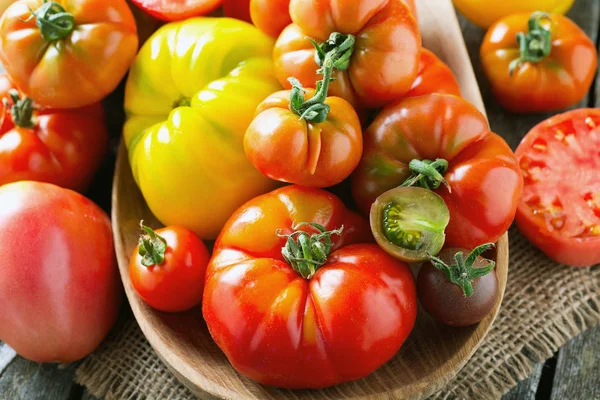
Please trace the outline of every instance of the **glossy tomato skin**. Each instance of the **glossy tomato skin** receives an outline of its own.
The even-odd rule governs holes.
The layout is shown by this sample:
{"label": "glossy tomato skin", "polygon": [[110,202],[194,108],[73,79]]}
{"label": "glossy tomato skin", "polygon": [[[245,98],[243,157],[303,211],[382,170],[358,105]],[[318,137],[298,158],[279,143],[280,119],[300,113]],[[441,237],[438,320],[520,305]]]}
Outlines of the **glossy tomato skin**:
{"label": "glossy tomato skin", "polygon": [[400,98],[409,90],[417,74],[418,60],[421,44],[421,38],[416,21],[406,3],[394,0],[371,0],[358,2],[349,0],[335,2],[291,0],[289,9],[291,18],[294,23],[285,28],[277,40],[273,54],[277,78],[286,89],[292,87],[287,80],[290,76],[297,78],[304,87],[311,87],[319,79],[316,72],[319,67],[315,61],[315,48],[307,38],[312,38],[318,42],[325,42],[334,31],[355,35],[356,40],[349,67],[346,71],[335,71],[333,75],[336,80],[332,82],[329,88],[329,94],[343,98],[355,106],[370,108],[380,107]]}
{"label": "glossy tomato skin", "polygon": [[3,256],[0,260],[0,339],[8,344],[24,357],[39,362],[73,362],[91,353],[105,337],[117,317],[122,291],[114,254],[110,223],[106,214],[92,202],[77,193],[51,184],[25,181],[0,186],[0,250]]}
{"label": "glossy tomato skin", "polygon": [[259,29],[272,37],[277,38],[283,29],[292,23],[289,11],[290,0],[250,0],[250,14],[252,22]]}
{"label": "glossy tomato skin", "polygon": [[143,300],[152,307],[161,311],[170,312],[186,311],[201,302],[204,286],[204,280],[206,269],[210,255],[206,246],[196,234],[185,228],[177,226],[171,226],[154,231],[166,240],[167,246],[164,262],[159,265],[146,266],[142,264],[142,257],[137,246],[130,261],[129,272],[133,287]]}
{"label": "glossy tomato skin", "polygon": [[98,102],[109,93],[114,90],[129,68],[137,52],[138,42],[135,20],[125,0],[91,0],[57,1],[75,18],[75,28],[71,34],[50,45],[42,36],[34,18],[24,23],[31,14],[29,8],[35,11],[43,4],[43,0],[19,0],[9,7],[0,20],[0,59],[12,81],[19,89],[42,105],[55,108],[75,108]]}
{"label": "glossy tomato skin", "polygon": [[273,189],[277,185],[254,168],[244,153],[243,139],[258,104],[271,94],[281,89],[274,76],[271,58],[273,40],[248,23],[230,18],[211,18],[201,17],[165,25],[158,30],[141,49],[129,75],[125,90],[125,107],[127,118],[123,131],[133,175],[147,203],[154,214],[164,225],[180,225],[192,230],[204,239],[214,239],[233,211],[249,199]]}
{"label": "glossy tomato skin", "polygon": [[511,76],[509,65],[513,60],[519,57],[519,46],[516,39],[517,32],[527,32],[527,23],[532,13],[520,13],[504,18],[493,25],[484,38],[480,51],[480,56],[484,70],[497,100],[507,110],[518,113],[542,112],[563,109],[579,102],[587,93],[595,76],[598,62],[598,55],[595,45],[587,35],[569,18],[558,15],[551,15],[551,33],[552,49],[550,55],[538,63],[526,62],[515,69]]}
{"label": "glossy tomato skin", "polygon": [[518,163],[511,149],[501,137],[489,131],[486,119],[473,105],[461,98],[449,95],[434,94],[401,100],[384,108],[363,135],[364,145],[363,157],[352,177],[352,194],[362,214],[367,216],[371,205],[379,195],[402,184],[410,175],[408,164],[413,159],[445,159],[450,163],[444,177],[451,187],[451,193],[442,185],[436,191],[444,200],[450,211],[450,221],[446,230],[446,246],[473,248],[483,243],[494,242],[507,230],[514,218],[523,183]]}
{"label": "glossy tomato skin", "polygon": [[[273,179],[305,186],[321,188],[332,186],[347,178],[357,166],[362,154],[362,132],[359,118],[352,106],[346,101],[337,97],[328,97],[324,103],[331,107],[325,122],[313,123],[306,121],[290,110],[290,91],[281,91],[270,96],[258,106],[255,118],[246,132],[244,139],[245,152],[252,164],[265,175]],[[315,91],[311,89],[306,92],[306,99],[312,98]]]}
{"label": "glossy tomato skin", "polygon": [[173,21],[184,20],[193,17],[205,15],[214,10],[222,4],[224,0],[137,0],[130,0],[135,4],[146,12],[154,17],[164,21]]}
{"label": "glossy tomato skin", "polygon": [[[43,181],[74,190],[83,191],[88,187],[108,148],[108,133],[105,125],[103,108],[101,102],[92,105],[72,110],[43,109],[34,112],[34,126],[30,128],[15,126],[10,111],[6,110],[0,130],[0,185],[21,180]],[[13,87],[3,73],[0,77],[0,98],[7,98],[8,91]]]}
{"label": "glossy tomato skin", "polygon": [[[420,269],[417,278],[417,291],[419,300],[424,309],[433,317],[446,325],[460,327],[469,326],[479,322],[493,310],[499,294],[499,285],[495,270],[482,277],[472,280],[473,292],[472,296],[467,297],[460,286],[450,282],[447,276],[429,262],[425,262]],[[458,251],[462,251],[465,257],[469,254],[469,250],[456,248],[445,248],[436,256],[448,264],[454,263],[453,257]],[[489,263],[479,256],[473,266],[478,269],[485,266]]]}
{"label": "glossy tomato skin", "polygon": [[600,263],[600,183],[597,172],[600,168],[600,159],[597,152],[600,147],[600,109],[578,109],[554,116],[534,127],[524,138],[516,150],[516,155],[520,163],[524,178],[523,196],[517,210],[516,223],[523,234],[534,244],[555,261],[572,266],[589,266]]}
{"label": "glossy tomato skin", "polygon": [[424,95],[436,93],[443,94],[448,94],[457,96],[461,95],[459,86],[457,81],[449,67],[444,63],[432,52],[422,47],[420,54],[417,75],[410,89],[403,97],[416,97]]}
{"label": "glossy tomato skin", "polygon": [[541,11],[553,14],[565,14],[571,7],[575,0],[504,0],[500,1],[476,0],[453,0],[454,5],[468,20],[482,28],[486,29],[499,20],[510,15],[523,12],[530,12]]}
{"label": "glossy tomato skin", "polygon": [[[203,304],[203,314],[213,338],[239,372],[263,384],[289,388],[319,388],[366,376],[392,357],[398,350],[412,329],[416,316],[416,291],[413,277],[407,265],[388,256],[376,244],[351,244],[371,240],[366,221],[344,207],[340,200],[328,192],[296,186],[288,186],[252,200],[234,213],[219,237],[208,269]],[[310,279],[304,279],[283,260],[281,249],[287,239],[276,235],[277,228],[283,233],[290,233],[295,225],[304,220],[322,224],[329,230],[345,226],[341,237],[333,236],[335,244],[326,264]]]}

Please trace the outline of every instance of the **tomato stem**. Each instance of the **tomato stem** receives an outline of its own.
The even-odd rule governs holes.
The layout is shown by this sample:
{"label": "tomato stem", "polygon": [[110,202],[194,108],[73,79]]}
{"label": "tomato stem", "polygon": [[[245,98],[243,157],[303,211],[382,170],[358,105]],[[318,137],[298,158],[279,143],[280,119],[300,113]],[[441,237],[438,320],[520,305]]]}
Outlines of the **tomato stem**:
{"label": "tomato stem", "polygon": [[309,38],[316,49],[316,61],[321,68],[316,72],[323,75],[323,79],[317,81],[315,95],[310,99],[305,102],[304,95],[304,89],[299,81],[292,77],[287,80],[293,85],[290,96],[290,109],[304,120],[315,123],[320,123],[325,121],[330,110],[330,107],[325,102],[328,92],[329,85],[332,79],[332,74],[334,69],[343,70],[347,69],[350,61],[354,46],[355,39],[353,35],[334,32],[326,42],[320,44]]}
{"label": "tomato stem", "polygon": [[139,225],[144,233],[140,236],[139,243],[139,254],[142,258],[141,262],[143,266],[150,267],[156,265],[161,265],[164,261],[167,244],[166,240],[150,228],[144,225],[142,220]]}
{"label": "tomato stem", "polygon": [[487,243],[476,247],[464,260],[464,255],[462,251],[457,252],[454,257],[455,264],[448,265],[442,260],[429,254],[428,257],[433,266],[444,273],[448,277],[449,281],[461,287],[465,296],[470,297],[473,293],[472,281],[488,274],[492,271],[495,266],[494,260],[483,259],[489,263],[485,267],[475,268],[473,265],[479,256],[486,251],[494,247],[494,243]]}
{"label": "tomato stem", "polygon": [[442,183],[446,186],[449,192],[451,192],[451,188],[443,176],[447,169],[449,164],[445,159],[436,159],[435,161],[414,159],[409,162],[409,168],[412,172],[411,176],[403,182],[401,186],[405,187],[412,186],[418,186],[426,189],[433,190],[437,189]]}
{"label": "tomato stem", "polygon": [[8,92],[9,98],[1,99],[4,106],[4,110],[3,117],[4,117],[6,109],[10,109],[11,116],[14,123],[16,125],[23,128],[33,128],[35,124],[33,116],[34,108],[33,100],[27,97],[21,99],[18,90],[12,89]]}
{"label": "tomato stem", "polygon": [[75,24],[74,16],[66,11],[62,5],[53,1],[44,0],[43,4],[36,10],[29,8],[31,16],[23,22],[27,22],[34,18],[36,19],[36,23],[44,40],[49,41],[54,41],[62,39],[67,36],[73,31]]}
{"label": "tomato stem", "polygon": [[516,39],[519,45],[520,53],[519,57],[513,60],[509,65],[509,72],[511,76],[516,68],[520,67],[524,62],[531,62],[535,63],[539,62],[549,55],[551,51],[551,29],[547,28],[542,25],[543,21],[552,22],[548,14],[539,11],[532,14],[528,22],[528,29],[527,33],[519,32]]}
{"label": "tomato stem", "polygon": [[[336,230],[328,231],[320,224],[309,222],[302,222],[294,227],[295,231],[288,235],[281,234],[280,229],[276,233],[278,236],[287,238],[286,244],[282,249],[282,255],[292,268],[304,278],[309,279],[315,274],[318,269],[326,263],[330,252],[333,246],[331,235],[340,235],[343,230],[343,226]],[[320,232],[313,235],[297,229],[305,225],[311,226]]]}

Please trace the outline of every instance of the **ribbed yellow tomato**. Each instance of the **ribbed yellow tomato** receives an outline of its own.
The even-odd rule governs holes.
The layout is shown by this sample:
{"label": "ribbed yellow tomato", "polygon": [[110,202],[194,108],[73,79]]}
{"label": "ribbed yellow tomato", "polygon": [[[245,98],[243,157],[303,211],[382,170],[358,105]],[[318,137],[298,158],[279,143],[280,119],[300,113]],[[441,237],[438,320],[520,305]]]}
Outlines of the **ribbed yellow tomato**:
{"label": "ribbed yellow tomato", "polygon": [[471,22],[483,28],[487,29],[495,22],[504,17],[515,13],[524,12],[544,11],[555,14],[565,14],[572,6],[574,0],[503,0],[499,1],[481,0],[453,0],[455,7]]}
{"label": "ribbed yellow tomato", "polygon": [[193,230],[205,239],[215,238],[232,212],[249,199],[272,189],[275,183],[258,172],[246,158],[243,147],[243,136],[254,115],[257,105],[269,95],[280,88],[274,77],[271,59],[273,40],[248,23],[228,18],[197,18],[165,25],[152,36],[140,51],[127,81],[125,97],[125,108],[128,116],[124,129],[124,136],[134,177],[151,210],[160,221],[167,225],[181,225]]}

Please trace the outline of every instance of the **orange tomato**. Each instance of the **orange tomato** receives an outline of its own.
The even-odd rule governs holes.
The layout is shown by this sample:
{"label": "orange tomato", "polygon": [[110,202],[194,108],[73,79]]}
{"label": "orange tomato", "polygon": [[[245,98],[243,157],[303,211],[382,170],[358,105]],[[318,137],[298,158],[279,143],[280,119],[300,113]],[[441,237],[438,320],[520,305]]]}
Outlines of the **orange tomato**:
{"label": "orange tomato", "polygon": [[138,48],[138,39],[134,17],[125,0],[81,0],[45,2],[41,0],[20,0],[9,7],[0,19],[0,59],[6,71],[17,88],[42,105],[55,108],[73,108],[88,105],[99,101],[116,88],[133,61]]}
{"label": "orange tomato", "polygon": [[261,30],[271,36],[276,38],[285,27],[292,23],[289,11],[290,0],[250,0],[250,13],[253,24]]}
{"label": "orange tomato", "polygon": [[[311,0],[291,0],[289,10],[293,23],[283,30],[275,46],[273,56],[277,78],[284,87],[290,88],[287,78],[292,77],[297,79],[306,87],[312,86],[317,79],[316,72],[319,68],[315,57],[316,49],[307,36],[321,44],[324,53],[340,44],[329,40],[335,32],[343,33],[342,37],[354,36],[355,41],[353,48],[348,51],[346,63],[334,72],[335,81],[330,85],[330,94],[343,98],[355,106],[371,108],[380,107],[399,98],[409,91],[417,73],[419,53],[421,48],[421,40],[417,24],[409,8],[405,3],[395,0],[366,0],[359,2],[352,0],[342,0],[334,2]],[[322,62],[323,53],[318,53],[318,59]]]}
{"label": "orange tomato", "polygon": [[[270,96],[258,106],[255,118],[246,132],[244,140],[245,153],[257,169],[270,178],[309,187],[327,187],[337,184],[350,175],[358,164],[362,153],[362,132],[359,119],[353,107],[346,101],[338,97],[328,97],[324,103],[331,108],[325,121],[317,123],[300,117],[290,109],[290,91],[281,91]],[[313,98],[314,90],[307,90],[308,98]]]}
{"label": "orange tomato", "polygon": [[580,101],[588,92],[594,77],[598,61],[598,55],[595,45],[585,33],[569,18],[559,15],[519,13],[502,19],[491,27],[484,38],[480,51],[480,56],[483,67],[498,102],[508,110],[519,113],[553,111],[568,107]]}
{"label": "orange tomato", "polygon": [[403,97],[416,97],[428,94],[438,93],[441,94],[448,94],[460,96],[460,89],[457,81],[449,67],[444,63],[432,52],[423,48],[419,58],[419,63],[417,76],[410,89]]}

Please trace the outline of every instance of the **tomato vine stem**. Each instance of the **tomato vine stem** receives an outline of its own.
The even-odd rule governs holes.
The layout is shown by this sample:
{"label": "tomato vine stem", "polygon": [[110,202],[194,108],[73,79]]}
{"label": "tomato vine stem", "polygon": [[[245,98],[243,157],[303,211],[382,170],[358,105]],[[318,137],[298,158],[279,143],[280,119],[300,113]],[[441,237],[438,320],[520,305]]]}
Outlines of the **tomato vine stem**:
{"label": "tomato vine stem", "polygon": [[73,30],[75,26],[74,16],[66,11],[62,5],[53,1],[44,0],[43,4],[36,10],[29,8],[31,15],[25,20],[22,22],[27,22],[35,18],[36,25],[40,30],[41,35],[43,39],[50,42],[62,39],[69,35]]}
{"label": "tomato vine stem", "polygon": [[[326,263],[330,252],[333,246],[331,235],[340,235],[343,230],[343,226],[335,230],[329,231],[323,226],[319,224],[310,222],[302,222],[294,227],[295,231],[288,235],[282,234],[279,229],[276,233],[278,236],[287,238],[286,244],[282,249],[282,254],[284,258],[296,272],[306,279],[310,279],[320,267]],[[319,233],[311,234],[297,229],[304,225],[311,226],[319,231]]]}
{"label": "tomato vine stem", "polygon": [[487,243],[476,247],[464,260],[464,255],[462,251],[457,252],[454,257],[455,263],[449,265],[439,258],[429,255],[428,257],[433,266],[444,273],[447,277],[449,281],[461,287],[465,296],[470,297],[473,293],[472,281],[488,274],[494,269],[495,263],[493,260],[485,259],[488,263],[486,266],[478,268],[472,267],[478,257],[486,251],[494,247],[494,243]]}
{"label": "tomato vine stem", "polygon": [[[12,89],[8,92],[9,98],[3,98],[2,101],[4,107],[3,118],[7,109],[9,108],[14,125],[24,128],[33,128],[35,125],[33,114],[35,108],[34,107],[33,100],[27,97],[21,99],[18,90]],[[3,124],[4,120],[2,119],[0,126]]]}
{"label": "tomato vine stem", "polygon": [[426,189],[433,190],[437,189],[442,183],[446,186],[449,192],[451,192],[451,188],[443,176],[447,169],[449,164],[445,159],[436,159],[435,161],[414,159],[410,161],[409,165],[412,175],[402,183],[401,187],[418,186]]}
{"label": "tomato vine stem", "polygon": [[325,121],[330,110],[330,107],[325,102],[328,92],[329,85],[332,79],[333,69],[344,70],[348,68],[350,60],[354,47],[355,37],[350,34],[342,34],[334,32],[327,41],[321,44],[309,38],[316,48],[315,59],[320,68],[317,72],[323,75],[323,79],[316,82],[316,88],[314,96],[308,100],[304,100],[304,89],[301,84],[296,78],[290,77],[288,80],[292,86],[290,97],[290,109],[304,120],[315,123],[320,123]]}
{"label": "tomato vine stem", "polygon": [[528,22],[528,29],[527,33],[519,32],[516,38],[519,45],[520,55],[509,64],[509,72],[511,77],[516,68],[520,67],[523,63],[528,62],[538,63],[550,54],[551,50],[551,29],[543,26],[543,21],[552,22],[548,14],[539,11],[532,14]]}

